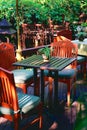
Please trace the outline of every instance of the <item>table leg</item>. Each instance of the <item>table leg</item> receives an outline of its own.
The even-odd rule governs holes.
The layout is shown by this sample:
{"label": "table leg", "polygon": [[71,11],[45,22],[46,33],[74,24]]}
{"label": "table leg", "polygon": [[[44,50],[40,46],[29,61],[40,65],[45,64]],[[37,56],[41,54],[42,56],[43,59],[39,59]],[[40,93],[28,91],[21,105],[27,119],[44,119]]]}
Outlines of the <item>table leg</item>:
{"label": "table leg", "polygon": [[58,71],[55,71],[54,82],[54,100],[53,103],[54,101],[54,105],[55,107],[58,103]]}
{"label": "table leg", "polygon": [[84,79],[86,82],[86,75],[87,77],[86,70],[86,69],[87,57],[85,57],[86,59],[84,63]]}
{"label": "table leg", "polygon": [[41,74],[40,72],[41,76],[40,74],[41,80],[40,78],[41,90],[41,100],[43,103],[44,105],[44,89],[45,85],[44,80],[44,70],[41,70]]}
{"label": "table leg", "polygon": [[34,95],[37,95],[37,91],[39,90],[37,90],[39,86],[37,86],[38,82],[37,84],[38,80],[37,75],[37,70],[38,69],[34,68]]}

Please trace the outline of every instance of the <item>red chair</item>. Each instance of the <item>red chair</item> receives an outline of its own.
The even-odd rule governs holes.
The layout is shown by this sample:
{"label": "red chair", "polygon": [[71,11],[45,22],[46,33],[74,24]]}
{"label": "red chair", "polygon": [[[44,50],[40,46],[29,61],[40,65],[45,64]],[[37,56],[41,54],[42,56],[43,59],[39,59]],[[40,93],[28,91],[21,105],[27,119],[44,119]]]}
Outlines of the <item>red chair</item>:
{"label": "red chair", "polygon": [[[33,125],[35,122],[39,122],[39,129],[41,130],[42,128],[42,103],[40,101],[40,97],[31,95],[25,94],[21,92],[17,92],[16,89],[14,80],[14,76],[12,72],[6,70],[0,67],[0,116],[5,118],[9,120],[14,123],[13,128],[14,126],[14,130],[25,130],[29,125]],[[22,122],[23,124],[22,120],[27,117],[28,118],[31,116],[35,117],[31,120],[29,121],[28,119],[24,125],[25,126],[23,126]],[[37,116],[32,116],[35,115],[36,112]],[[22,124],[22,127],[21,125]]]}
{"label": "red chair", "polygon": [[[34,76],[33,69],[28,69],[20,68],[18,69],[12,65],[15,61],[16,62],[15,52],[14,50],[14,46],[10,43],[1,43],[0,46],[0,67],[4,67],[2,68],[9,70],[13,72],[15,81],[15,85],[23,90],[24,93],[27,93],[27,89],[33,82],[34,84],[33,74]],[[38,95],[39,95],[39,77],[37,81],[37,86],[35,90],[35,94]]]}

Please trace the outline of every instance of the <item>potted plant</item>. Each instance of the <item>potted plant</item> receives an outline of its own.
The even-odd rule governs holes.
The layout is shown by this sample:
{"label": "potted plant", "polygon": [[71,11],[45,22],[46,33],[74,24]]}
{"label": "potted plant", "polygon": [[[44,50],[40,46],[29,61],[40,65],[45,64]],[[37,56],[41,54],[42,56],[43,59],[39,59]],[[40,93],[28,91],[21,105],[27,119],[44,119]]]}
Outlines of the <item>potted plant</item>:
{"label": "potted plant", "polygon": [[38,54],[42,55],[43,58],[45,62],[48,61],[49,61],[50,57],[51,49],[49,47],[46,47],[42,48],[38,50]]}

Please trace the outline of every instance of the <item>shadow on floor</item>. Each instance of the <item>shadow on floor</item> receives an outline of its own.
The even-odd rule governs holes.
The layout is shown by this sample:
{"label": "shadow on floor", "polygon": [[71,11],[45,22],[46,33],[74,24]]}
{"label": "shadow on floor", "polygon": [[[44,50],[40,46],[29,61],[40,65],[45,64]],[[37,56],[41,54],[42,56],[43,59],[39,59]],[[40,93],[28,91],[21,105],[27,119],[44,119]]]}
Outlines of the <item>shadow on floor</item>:
{"label": "shadow on floor", "polygon": [[[76,117],[76,112],[77,114],[76,107],[76,101],[81,94],[85,92],[87,92],[87,81],[83,82],[82,77],[78,78],[78,77],[77,75],[76,91],[76,95],[73,96],[73,93],[72,96],[73,98],[74,96],[74,101],[72,105],[68,108],[65,107],[66,101],[65,103],[66,99],[66,95],[67,89],[66,85],[61,85],[61,87],[59,86],[58,97],[60,102],[59,103],[59,107],[55,110],[57,111],[52,111],[46,107],[44,107],[43,112],[43,130],[65,130],[63,129],[68,130],[73,130],[74,125]],[[1,117],[0,120],[0,130],[13,130],[12,125],[12,123],[8,121],[4,118]],[[37,124],[33,126],[28,128],[27,130],[38,130],[38,124]],[[46,102],[44,103],[47,103],[48,94],[48,90],[46,86],[45,93],[45,98]],[[31,94],[33,93],[33,89],[30,87],[28,91],[30,95]]]}

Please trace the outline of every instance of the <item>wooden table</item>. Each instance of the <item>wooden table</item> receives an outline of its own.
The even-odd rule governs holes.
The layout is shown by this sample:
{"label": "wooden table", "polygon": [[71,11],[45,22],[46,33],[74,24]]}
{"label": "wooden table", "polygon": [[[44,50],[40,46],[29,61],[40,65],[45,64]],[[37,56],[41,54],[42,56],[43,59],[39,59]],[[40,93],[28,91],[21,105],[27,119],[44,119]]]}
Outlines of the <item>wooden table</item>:
{"label": "wooden table", "polygon": [[40,81],[41,85],[41,99],[44,104],[44,70],[47,70],[54,71],[55,75],[54,80],[54,104],[56,104],[58,100],[58,71],[60,71],[70,64],[76,60],[76,58],[65,58],[51,57],[49,61],[50,62],[44,62],[42,56],[40,55],[33,55],[21,61],[17,62],[16,62],[12,65],[25,67],[29,68],[33,68],[34,70],[34,85],[36,85],[37,81],[37,72],[38,74],[37,70],[39,69],[41,70],[40,77],[41,83]]}
{"label": "wooden table", "polygon": [[83,56],[87,56],[87,38],[85,38],[84,41],[74,40],[71,42],[78,44],[78,54]]}

